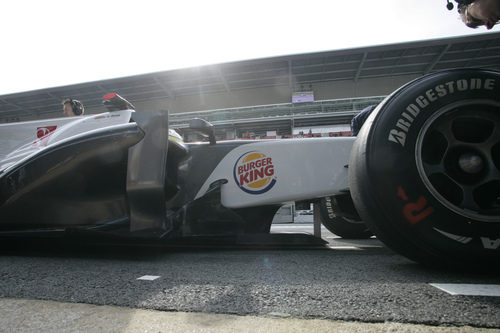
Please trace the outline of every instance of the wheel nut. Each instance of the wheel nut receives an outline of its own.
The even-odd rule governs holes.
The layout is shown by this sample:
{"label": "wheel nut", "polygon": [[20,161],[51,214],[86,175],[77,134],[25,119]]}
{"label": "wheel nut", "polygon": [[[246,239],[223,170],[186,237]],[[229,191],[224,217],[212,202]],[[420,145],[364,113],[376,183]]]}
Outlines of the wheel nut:
{"label": "wheel nut", "polygon": [[482,158],[479,155],[471,153],[464,153],[459,157],[458,162],[460,169],[465,172],[471,174],[475,174],[481,171],[483,168],[484,163]]}

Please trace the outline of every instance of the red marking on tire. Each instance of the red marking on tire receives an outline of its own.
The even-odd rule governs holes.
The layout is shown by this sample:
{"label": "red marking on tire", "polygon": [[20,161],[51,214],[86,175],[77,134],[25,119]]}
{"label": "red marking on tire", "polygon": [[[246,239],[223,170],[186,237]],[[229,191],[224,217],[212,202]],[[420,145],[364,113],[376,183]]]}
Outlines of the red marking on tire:
{"label": "red marking on tire", "polygon": [[[403,215],[407,221],[411,224],[415,224],[421,221],[434,212],[434,208],[430,206],[427,206],[428,202],[424,196],[420,196],[416,202],[410,202],[403,206],[403,212],[402,210]],[[399,185],[397,192],[397,196],[401,198],[405,202],[409,200],[407,195],[403,188]]]}
{"label": "red marking on tire", "polygon": [[406,204],[403,208],[403,214],[404,216],[410,224],[415,224],[421,221],[434,212],[434,207],[427,207],[427,199],[422,196],[414,203],[410,203]]}
{"label": "red marking on tire", "polygon": [[401,186],[399,186],[398,189],[397,195],[404,201],[408,201],[408,198],[405,192]]}

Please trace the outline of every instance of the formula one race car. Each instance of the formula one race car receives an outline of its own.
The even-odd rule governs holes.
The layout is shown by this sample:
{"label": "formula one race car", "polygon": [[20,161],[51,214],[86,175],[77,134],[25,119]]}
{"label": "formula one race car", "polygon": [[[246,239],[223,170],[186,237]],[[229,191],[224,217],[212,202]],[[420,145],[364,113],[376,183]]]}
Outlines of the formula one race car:
{"label": "formula one race car", "polygon": [[11,236],[28,234],[46,236],[81,233],[161,240],[167,242],[191,237],[269,233],[273,217],[280,206],[290,202],[323,202],[323,218],[329,223],[344,225],[365,221],[371,231],[390,248],[416,261],[427,264],[486,265],[500,263],[500,73],[486,70],[456,70],[431,74],[412,81],[388,96],[370,116],[357,137],[246,141],[240,140],[216,142],[212,125],[200,119],[191,121],[190,129],[206,136],[209,141],[201,143],[184,143],[176,133],[168,129],[168,114],[159,112],[134,112],[128,103],[115,94],[106,95],[104,102],[112,110],[103,114],[0,125],[0,235]]}

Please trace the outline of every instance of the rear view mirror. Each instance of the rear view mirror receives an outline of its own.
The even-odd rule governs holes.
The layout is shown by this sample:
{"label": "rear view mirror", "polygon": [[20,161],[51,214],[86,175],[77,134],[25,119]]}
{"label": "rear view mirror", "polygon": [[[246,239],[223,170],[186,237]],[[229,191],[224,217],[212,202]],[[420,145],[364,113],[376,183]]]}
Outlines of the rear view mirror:
{"label": "rear view mirror", "polygon": [[135,110],[135,108],[131,103],[121,96],[115,93],[110,93],[105,95],[104,94],[102,104],[110,111],[129,110],[127,109],[134,110]]}
{"label": "rear view mirror", "polygon": [[190,121],[190,123],[189,128],[199,133],[204,136],[209,138],[209,142],[213,145],[216,144],[215,135],[215,131],[213,125],[209,122],[203,119],[199,118],[195,118]]}

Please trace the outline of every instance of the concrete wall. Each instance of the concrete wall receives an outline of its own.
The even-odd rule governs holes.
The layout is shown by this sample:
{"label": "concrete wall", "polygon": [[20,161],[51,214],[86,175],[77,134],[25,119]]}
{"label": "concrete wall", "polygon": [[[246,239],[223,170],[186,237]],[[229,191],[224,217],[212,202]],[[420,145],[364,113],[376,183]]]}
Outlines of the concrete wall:
{"label": "concrete wall", "polygon": [[[172,99],[159,99],[140,102],[133,102],[138,110],[167,110],[171,113],[197,111],[270,104],[287,103],[291,103],[291,96],[293,91],[287,86],[279,86],[277,87],[266,87],[255,89],[249,89],[220,93],[183,96],[176,96]],[[376,96],[387,95],[404,84],[416,78],[418,76],[399,76],[395,77],[389,77],[359,80],[358,82],[350,81],[339,81],[327,83],[308,85],[303,90],[314,90],[315,100],[327,100],[331,99]],[[97,108],[88,108],[86,113],[96,113],[105,111],[103,107]]]}

